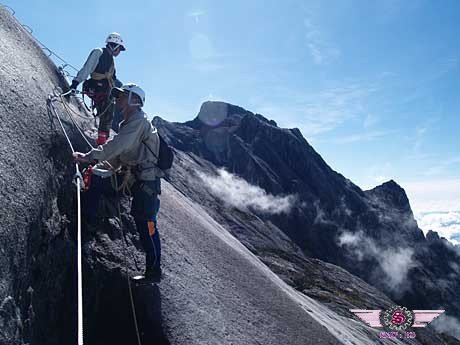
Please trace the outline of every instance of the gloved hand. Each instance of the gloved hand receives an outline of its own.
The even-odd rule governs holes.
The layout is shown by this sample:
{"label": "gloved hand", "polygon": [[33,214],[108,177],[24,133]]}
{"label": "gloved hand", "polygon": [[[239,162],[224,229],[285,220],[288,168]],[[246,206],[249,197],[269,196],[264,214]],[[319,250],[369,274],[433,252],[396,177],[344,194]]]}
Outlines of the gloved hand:
{"label": "gloved hand", "polygon": [[68,100],[70,99],[70,95],[74,93],[75,92],[78,85],[79,84],[78,81],[74,80],[73,80],[69,88],[68,89],[64,89],[64,97]]}
{"label": "gloved hand", "polygon": [[73,155],[75,161],[78,162],[86,163],[90,163],[90,161],[87,157],[86,158],[87,154],[79,152],[74,152]]}
{"label": "gloved hand", "polygon": [[79,83],[78,81],[74,79],[72,82],[72,84],[70,86],[70,90],[74,90],[75,91]]}
{"label": "gloved hand", "polygon": [[98,138],[96,140],[96,144],[99,145],[104,145],[107,141],[109,137],[109,133],[108,132],[100,131],[98,133]]}

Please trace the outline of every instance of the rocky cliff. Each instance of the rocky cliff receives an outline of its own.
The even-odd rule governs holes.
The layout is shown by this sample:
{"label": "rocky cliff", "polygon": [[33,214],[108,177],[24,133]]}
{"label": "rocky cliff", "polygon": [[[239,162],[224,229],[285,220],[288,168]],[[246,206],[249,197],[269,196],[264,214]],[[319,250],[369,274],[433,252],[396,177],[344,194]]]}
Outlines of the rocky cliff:
{"label": "rocky cliff", "polygon": [[[371,329],[350,315],[348,308],[384,308],[395,303],[382,292],[364,281],[370,277],[351,268],[354,259],[348,257],[346,231],[357,230],[356,224],[365,224],[363,215],[359,222],[352,216],[367,212],[370,223],[395,201],[378,191],[364,192],[330,169],[296,130],[279,129],[274,122],[231,105],[218,104],[225,112],[215,110],[215,104],[205,104],[199,118],[185,124],[168,123],[158,118],[156,124],[176,149],[177,159],[169,181],[164,181],[159,226],[163,241],[165,278],[159,285],[135,286],[133,294],[142,342],[152,344],[333,344],[404,343],[378,338],[378,329]],[[4,8],[0,8],[0,194],[0,344],[76,344],[76,205],[71,152],[54,116],[47,111],[46,100],[49,94],[67,85],[58,70],[24,28]],[[123,199],[123,217],[108,214],[96,234],[83,233],[83,267],[85,344],[137,344],[127,286],[127,277],[143,269],[143,256],[132,220],[125,212],[128,200]],[[88,148],[60,102],[56,102],[57,111],[77,150],[84,151]],[[73,98],[68,103],[88,138],[94,135],[93,120]],[[235,193],[219,194],[212,188],[222,175],[253,199],[234,200]],[[418,332],[418,340],[406,340],[411,344],[456,344],[454,339],[426,330]],[[442,240],[434,238],[424,247],[426,240],[420,232],[415,238],[433,257],[446,246]],[[435,265],[424,273],[431,279],[451,271],[434,271]],[[362,236],[377,234],[379,229],[371,229]],[[222,166],[239,176],[227,175]],[[344,206],[336,211],[337,202]],[[404,208],[395,212],[409,212]]]}
{"label": "rocky cliff", "polygon": [[[178,152],[178,160],[170,179],[174,185],[206,208],[241,241],[287,281],[301,290],[309,279],[308,273],[292,278],[292,268],[299,272],[303,270],[298,258],[316,258],[342,267],[379,289],[399,303],[414,309],[446,309],[448,314],[457,318],[460,314],[460,300],[457,295],[460,285],[458,248],[434,235],[425,237],[417,225],[404,190],[392,180],[369,191],[363,191],[346,178],[331,169],[302,136],[298,129],[283,129],[262,116],[232,105],[220,102],[205,102],[194,120],[183,124],[166,122],[157,117],[154,121]],[[257,206],[250,200],[241,201],[235,195],[241,194],[245,199],[245,193],[232,187],[240,185],[244,189],[256,187],[266,196],[270,196],[278,208],[266,209]]]}

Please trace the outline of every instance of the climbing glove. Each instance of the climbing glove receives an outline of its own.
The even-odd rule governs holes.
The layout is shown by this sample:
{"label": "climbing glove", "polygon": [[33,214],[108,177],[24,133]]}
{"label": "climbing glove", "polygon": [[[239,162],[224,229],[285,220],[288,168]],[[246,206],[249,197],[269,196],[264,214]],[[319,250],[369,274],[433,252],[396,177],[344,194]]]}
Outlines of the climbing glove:
{"label": "climbing glove", "polygon": [[74,79],[72,82],[71,87],[70,85],[70,90],[76,90],[77,86],[78,86],[79,82]]}
{"label": "climbing glove", "polygon": [[104,131],[99,131],[98,134],[98,136],[96,140],[96,144],[99,145],[104,145],[107,141],[109,137],[109,133]]}

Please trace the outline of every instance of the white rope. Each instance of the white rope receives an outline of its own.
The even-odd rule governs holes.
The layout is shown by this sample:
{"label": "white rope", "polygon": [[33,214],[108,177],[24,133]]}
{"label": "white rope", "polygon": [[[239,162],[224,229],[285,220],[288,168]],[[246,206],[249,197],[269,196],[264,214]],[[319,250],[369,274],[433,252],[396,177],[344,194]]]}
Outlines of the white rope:
{"label": "white rope", "polygon": [[77,229],[77,245],[78,243],[77,252],[77,261],[78,283],[78,341],[78,345],[83,345],[83,305],[82,282],[82,260],[81,237],[81,212],[80,183],[80,177],[76,177],[77,193]]}
{"label": "white rope", "polygon": [[[83,345],[83,306],[82,283],[82,264],[81,241],[81,196],[80,196],[82,177],[77,164],[75,164],[76,169],[75,182],[77,189],[77,263],[78,285],[77,289],[78,309],[78,318],[77,322],[78,334],[78,345]],[[142,345],[138,324],[131,283],[129,276],[128,263],[128,245],[122,222],[120,202],[118,199],[118,214],[120,221],[123,238],[123,247],[125,268],[131,307],[137,340],[138,345]],[[52,102],[58,99],[50,96],[47,103],[50,111],[55,115],[58,120],[62,130],[73,153],[75,152],[69,137],[57,112]],[[75,126],[78,127],[66,107],[64,107]],[[115,188],[118,194],[118,182],[115,176]],[[81,130],[80,133],[86,139]],[[156,252],[155,254],[155,261],[156,259]],[[64,102],[61,97],[62,102]]]}
{"label": "white rope", "polygon": [[[78,345],[83,345],[83,304],[82,281],[82,264],[81,241],[81,199],[80,194],[82,178],[81,174],[78,168],[78,164],[76,162],[75,166],[76,170],[75,178],[75,182],[77,190],[77,264],[78,284],[77,288],[78,310],[78,319],[77,323],[78,335]],[[68,135],[59,116],[58,115],[52,103],[52,99],[53,98],[49,97],[47,102],[48,110],[52,112],[57,118],[63,132],[71,149],[72,153],[76,152],[75,151]]]}
{"label": "white rope", "polygon": [[68,116],[72,122],[79,132],[82,137],[86,142],[88,146],[92,149],[94,149],[94,148],[87,138],[85,134],[73,117],[72,114],[73,113],[75,114],[76,112],[71,109],[62,98],[62,95],[61,97],[61,101],[66,112]]}

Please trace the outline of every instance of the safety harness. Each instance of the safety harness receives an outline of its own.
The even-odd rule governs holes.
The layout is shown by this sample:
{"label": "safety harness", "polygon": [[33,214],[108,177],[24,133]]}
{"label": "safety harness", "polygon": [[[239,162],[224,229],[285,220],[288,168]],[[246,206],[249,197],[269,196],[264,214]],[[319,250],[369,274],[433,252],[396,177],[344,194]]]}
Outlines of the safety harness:
{"label": "safety harness", "polygon": [[[97,116],[101,116],[109,109],[110,105],[108,99],[110,91],[114,85],[115,68],[115,64],[112,57],[108,56],[107,48],[104,48],[103,53],[95,70],[90,74],[90,78],[84,81],[82,89],[83,91],[83,95],[87,95],[92,101],[91,107],[94,109],[95,105],[107,102],[107,107],[99,114],[98,112]],[[109,62],[110,64],[107,69]]]}

